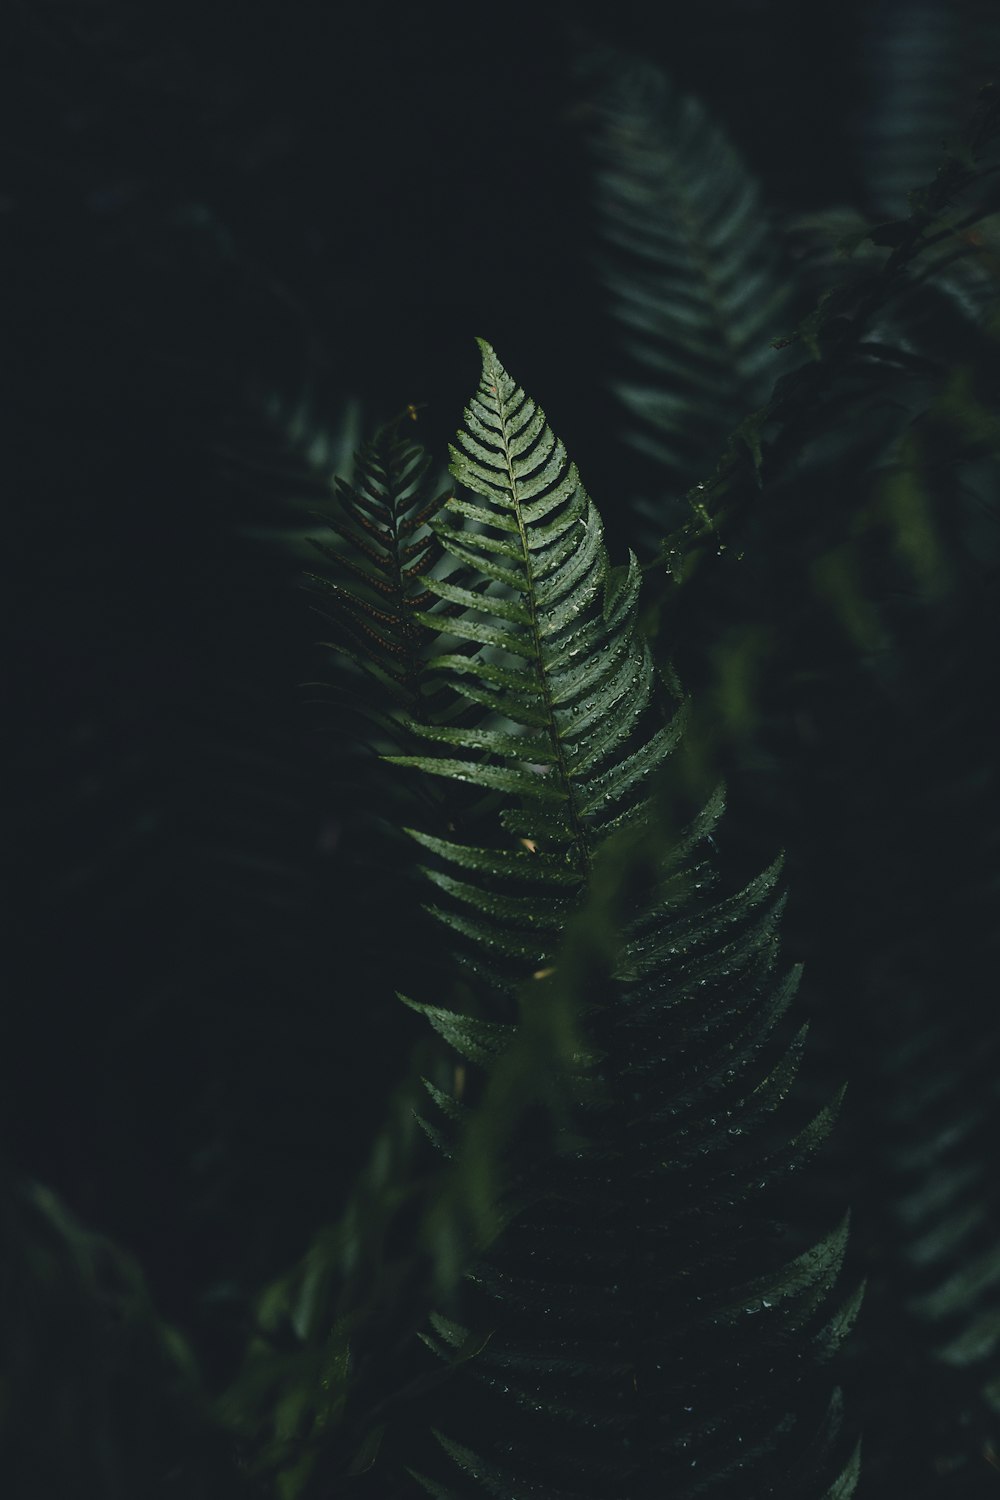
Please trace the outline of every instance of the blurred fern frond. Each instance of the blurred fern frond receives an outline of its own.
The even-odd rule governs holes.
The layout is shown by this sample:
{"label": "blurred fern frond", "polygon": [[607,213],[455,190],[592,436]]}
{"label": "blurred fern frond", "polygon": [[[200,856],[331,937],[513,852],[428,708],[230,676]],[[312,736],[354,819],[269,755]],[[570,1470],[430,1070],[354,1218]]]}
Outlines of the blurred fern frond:
{"label": "blurred fern frond", "polygon": [[740,420],[763,404],[786,362],[772,346],[790,313],[790,282],[778,235],[770,224],[760,188],[724,132],[697,98],[678,89],[659,68],[635,59],[598,55],[582,63],[591,119],[590,148],[595,164],[595,203],[598,232],[605,246],[598,261],[623,362],[613,388],[627,415],[626,440],[650,461],[645,477],[655,476],[659,505],[644,502],[644,520],[661,531],[672,523],[680,497],[705,473],[706,456],[715,454]]}

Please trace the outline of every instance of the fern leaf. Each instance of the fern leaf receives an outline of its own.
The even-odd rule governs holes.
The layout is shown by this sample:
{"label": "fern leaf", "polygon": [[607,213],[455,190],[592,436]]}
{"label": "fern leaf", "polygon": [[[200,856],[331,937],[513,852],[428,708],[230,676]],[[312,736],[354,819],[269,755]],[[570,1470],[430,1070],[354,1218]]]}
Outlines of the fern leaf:
{"label": "fern leaf", "polygon": [[[592,133],[598,227],[606,248],[598,262],[626,367],[613,389],[627,412],[627,442],[653,462],[658,485],[678,499],[703,473],[706,455],[714,455],[745,414],[763,404],[781,367],[771,343],[788,314],[788,282],[757,184],[723,132],[695,97],[681,93],[655,65],[621,57],[589,65],[598,124]],[[657,520],[662,535],[665,519],[661,507]]]}
{"label": "fern leaf", "polygon": [[[482,378],[452,452],[452,473],[478,496],[476,504],[449,499],[435,528],[442,547],[464,566],[478,569],[466,586],[426,575],[427,590],[459,609],[445,624],[446,633],[481,649],[462,659],[459,691],[493,709],[508,728],[456,732],[414,727],[424,737],[483,751],[475,761],[426,756],[394,759],[432,774],[467,780],[522,795],[523,821],[530,826],[536,808],[547,831],[536,847],[566,861],[582,879],[603,821],[635,804],[640,787],[676,746],[680,725],[666,729],[627,755],[634,732],[650,707],[654,682],[648,651],[635,629],[639,576],[634,559],[624,579],[612,579],[602,539],[600,520],[561,444],[534,403],[503,369],[490,346],[481,340]],[[478,529],[457,530],[455,517],[471,520]],[[455,657],[445,652],[438,665],[450,668]],[[424,618],[441,629],[440,618]]]}
{"label": "fern leaf", "polygon": [[331,599],[339,638],[335,644],[377,681],[384,697],[386,688],[398,705],[412,714],[426,711],[426,683],[421,656],[424,634],[416,620],[418,613],[434,603],[419,575],[436,564],[441,552],[428,523],[441,502],[428,489],[429,456],[403,429],[403,417],[384,425],[356,457],[354,481],[337,480],[334,507],[322,517],[334,535],[333,543],[310,539],[314,548],[334,566],[333,577],[307,574],[314,585]]}
{"label": "fern leaf", "polygon": [[[508,794],[496,849],[416,834],[435,862],[427,873],[449,904],[434,909],[468,962],[482,1011],[476,1015],[408,1000],[482,1077],[482,1106],[517,1083],[509,1071],[541,980],[564,991],[581,1023],[581,1044],[567,1079],[575,1120],[561,1154],[510,1146],[506,1224],[468,1273],[460,1326],[495,1330],[449,1397],[448,1431],[435,1434],[457,1475],[442,1482],[454,1494],[613,1500],[745,1495],[748,1485],[786,1500],[851,1494],[857,1473],[840,1449],[838,1399],[830,1396],[824,1365],[857,1314],[858,1294],[836,1292],[847,1235],[846,1219],[813,1245],[777,1234],[765,1204],[774,1185],[825,1138],[835,1104],[798,1129],[783,1122],[805,1035],[784,1025],[800,976],[776,973],[780,859],[733,896],[716,896],[705,845],[722,808],[720,795],[664,851],[649,785],[684,733],[683,711],[664,724],[648,649],[637,625],[638,568],[609,569],[595,508],[543,416],[482,341],[482,377],[453,453],[453,474],[476,493],[475,513],[456,499],[437,526],[445,551],[461,515],[461,562],[481,556],[487,567],[438,595],[463,610],[444,629],[482,647],[460,661],[453,686],[471,676],[492,694],[503,671],[504,707],[478,728],[445,734],[415,725],[425,739],[468,754],[390,757],[412,771],[478,781]],[[461,1171],[479,1113],[466,1114],[450,1147],[459,1104],[433,1095],[445,1120],[438,1137]],[[637,848],[654,873],[620,913],[621,889],[634,889]],[[423,1457],[420,1482],[438,1494],[434,1460]],[[634,824],[629,841],[611,838],[622,821]],[[507,578],[490,571],[501,554]]]}

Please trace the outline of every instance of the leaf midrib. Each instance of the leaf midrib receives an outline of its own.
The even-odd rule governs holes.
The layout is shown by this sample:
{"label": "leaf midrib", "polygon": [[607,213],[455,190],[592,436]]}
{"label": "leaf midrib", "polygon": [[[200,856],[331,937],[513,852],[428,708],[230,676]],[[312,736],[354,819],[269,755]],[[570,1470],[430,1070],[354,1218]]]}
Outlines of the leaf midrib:
{"label": "leaf midrib", "polygon": [[582,879],[588,882],[591,870],[591,851],[576,803],[575,791],[560,734],[543,661],[542,640],[536,605],[536,592],[526,526],[523,517],[508,435],[508,417],[498,374],[492,370],[490,387],[496,398],[503,446],[504,461],[507,469],[510,492],[522,550],[527,584],[527,600],[535,663],[553,750],[555,765],[566,793],[568,813],[574,847],[577,852],[577,866]]}

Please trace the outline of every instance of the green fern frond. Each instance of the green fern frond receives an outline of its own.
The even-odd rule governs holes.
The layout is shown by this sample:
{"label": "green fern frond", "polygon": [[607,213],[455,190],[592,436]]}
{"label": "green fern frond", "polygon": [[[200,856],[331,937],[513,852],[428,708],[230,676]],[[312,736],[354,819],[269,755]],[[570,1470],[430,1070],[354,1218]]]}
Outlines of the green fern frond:
{"label": "green fern frond", "polygon": [[334,566],[334,577],[306,575],[333,600],[339,638],[326,644],[350,659],[375,680],[390,709],[420,714],[425,707],[425,677],[421,655],[424,633],[417,622],[421,611],[434,608],[435,601],[421,577],[439,562],[440,549],[429,523],[443,501],[428,485],[430,458],[405,430],[405,414],[384,425],[356,457],[354,482],[337,479],[334,508],[322,517],[337,538],[334,544],[310,538],[312,546]]}
{"label": "green fern frond", "polygon": [[[628,413],[627,440],[655,463],[660,489],[677,500],[704,472],[706,455],[714,455],[741,419],[764,402],[783,363],[771,345],[789,312],[788,278],[782,272],[780,244],[768,221],[758,186],[725,134],[697,99],[678,90],[656,66],[633,59],[603,57],[589,65],[598,123],[592,132],[598,226],[607,248],[598,262],[627,368],[613,388]],[[662,533],[666,519],[661,502],[656,520]]]}
{"label": "green fern frond", "polygon": [[[320,391],[317,378],[305,376],[294,396],[271,386],[253,385],[245,397],[248,411],[230,437],[216,449],[225,469],[239,477],[241,516],[237,534],[268,545],[274,552],[302,565],[314,557],[315,514],[329,504],[337,475],[350,483],[362,436],[362,408],[356,397],[340,401],[333,421],[325,414],[331,399]],[[246,520],[247,511],[257,519]]]}
{"label": "green fern frond", "polygon": [[[683,733],[683,714],[657,719],[656,674],[637,623],[638,571],[608,568],[597,513],[544,417],[482,341],[483,375],[453,454],[453,472],[477,497],[451,502],[436,525],[446,551],[453,536],[479,573],[428,587],[458,608],[446,631],[475,652],[440,670],[458,694],[470,676],[487,700],[482,724],[448,731],[411,726],[427,740],[467,753],[390,757],[397,764],[432,775],[492,786],[508,794],[495,849],[417,834],[436,862],[428,874],[448,902],[436,912],[471,962],[481,1009],[478,1015],[408,1000],[483,1078],[479,1109],[487,1108],[543,985],[565,988],[581,1027],[581,1045],[567,1074],[575,1121],[560,1153],[509,1142],[502,1230],[469,1270],[459,1325],[495,1330],[449,1397],[448,1431],[435,1434],[457,1477],[439,1483],[432,1460],[420,1459],[420,1482],[432,1493],[608,1499],[745,1495],[747,1483],[788,1500],[852,1493],[856,1466],[841,1452],[839,1406],[822,1369],[857,1314],[858,1293],[834,1294],[846,1245],[847,1219],[813,1245],[774,1230],[768,1196],[827,1136],[835,1104],[797,1127],[783,1123],[805,1029],[789,1035],[784,1023],[800,976],[776,973],[780,860],[733,896],[718,896],[707,848],[722,799],[719,794],[664,855],[651,780]],[[443,1119],[431,1128],[460,1170],[477,1114],[429,1088]],[[620,867],[625,884],[602,873],[624,824],[654,874],[633,897],[635,849]]]}
{"label": "green fern frond", "polygon": [[[925,996],[908,994],[905,1014],[909,1025],[905,1041],[886,1048],[883,1167],[889,1237],[894,1257],[892,1292],[902,1305],[901,1334],[911,1345],[910,1361],[923,1371],[923,1384],[932,1391],[936,1451],[948,1453],[958,1469],[974,1461],[978,1435],[996,1440],[996,1420],[989,1416],[989,1388],[1000,1365],[1000,1240],[997,1233],[997,1193],[992,1166],[1000,1107],[997,1067],[1000,1050],[996,1028],[976,1027],[973,1040],[966,1013],[950,1005],[943,1011],[938,991],[947,988],[943,975]],[[996,960],[994,941],[975,957],[988,965]]]}
{"label": "green fern frond", "polygon": [[860,1440],[855,1447],[847,1464],[837,1478],[823,1496],[821,1500],[849,1500],[856,1490],[861,1474],[861,1454],[862,1446]]}
{"label": "green fern frond", "polygon": [[[456,664],[453,651],[431,659],[428,668],[448,673],[453,689],[488,710],[487,728],[411,728],[424,738],[472,753],[466,758],[437,755],[394,757],[394,763],[519,795],[521,809],[503,814],[504,826],[528,840],[533,850],[567,864],[581,881],[589,869],[591,851],[612,820],[625,819],[635,810],[645,783],[678,742],[682,722],[676,718],[639,745],[634,738],[654,699],[655,673],[648,649],[636,628],[639,576],[634,556],[625,570],[610,570],[598,514],[542,412],[504,370],[491,347],[481,340],[482,378],[452,452],[452,474],[478,497],[476,502],[449,499],[434,527],[443,549],[474,574],[465,586],[425,575],[428,591],[457,609],[442,628],[471,653]],[[423,613],[423,624],[442,630],[441,616]],[[456,849],[436,852],[461,864],[466,857]]]}
{"label": "green fern frond", "polygon": [[[773,501],[776,497],[793,506],[807,481],[822,486],[833,456],[857,488],[857,473],[906,438],[907,423],[927,408],[927,380],[934,380],[945,398],[951,367],[972,359],[985,370],[996,358],[988,327],[996,299],[989,193],[1000,153],[1000,95],[993,85],[984,89],[959,138],[942,157],[935,177],[911,192],[909,216],[892,223],[865,227],[838,247],[842,256],[866,248],[818,297],[817,304],[778,345],[800,344],[814,357],[781,377],[768,400],[734,428],[713,471],[688,490],[689,519],[663,542],[664,590],[674,594],[674,582],[693,576],[697,560],[708,550],[721,553],[720,533],[735,544],[758,511],[764,475]],[[810,512],[810,546],[815,547],[815,520]],[[919,335],[916,351],[911,342],[915,326]]]}

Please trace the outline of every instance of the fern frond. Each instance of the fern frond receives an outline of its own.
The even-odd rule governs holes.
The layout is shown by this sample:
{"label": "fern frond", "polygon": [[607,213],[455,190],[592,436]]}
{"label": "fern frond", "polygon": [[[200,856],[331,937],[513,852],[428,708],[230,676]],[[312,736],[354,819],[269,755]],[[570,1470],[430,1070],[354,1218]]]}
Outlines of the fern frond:
{"label": "fern frond", "polygon": [[[432,1493],[644,1500],[745,1495],[747,1483],[788,1500],[852,1493],[855,1468],[840,1450],[838,1405],[822,1368],[857,1313],[858,1294],[834,1295],[846,1243],[847,1219],[813,1245],[777,1232],[766,1204],[777,1183],[825,1139],[833,1108],[794,1128],[782,1123],[804,1036],[784,1028],[799,973],[776,974],[780,860],[733,896],[717,896],[705,847],[722,809],[719,796],[664,853],[652,779],[683,734],[684,713],[658,719],[654,667],[637,623],[638,569],[609,569],[596,510],[543,415],[481,341],[483,375],[453,453],[453,472],[477,497],[449,505],[436,525],[446,551],[453,536],[478,573],[429,587],[461,611],[447,620],[447,634],[476,649],[450,675],[455,692],[471,676],[487,701],[481,726],[413,729],[444,752],[390,758],[427,774],[494,786],[508,795],[495,849],[417,834],[436,862],[427,873],[448,902],[438,910],[478,983],[479,1015],[409,1000],[481,1078],[478,1110],[488,1109],[541,995],[562,992],[580,1024],[580,1045],[566,1072],[574,1123],[555,1155],[510,1137],[502,1231],[470,1269],[460,1326],[494,1330],[449,1401],[439,1440],[453,1474],[439,1482],[431,1457],[408,1470]],[[431,1127],[461,1172],[477,1116],[430,1089],[442,1122]]]}
{"label": "fern frond", "polygon": [[[838,246],[841,253],[872,246],[836,284],[829,286],[791,334],[777,343],[803,345],[814,358],[782,376],[769,399],[734,429],[714,470],[688,492],[691,518],[663,543],[664,583],[672,593],[674,581],[693,574],[696,560],[709,549],[721,552],[719,533],[734,541],[757,510],[764,475],[773,495],[801,496],[805,475],[821,484],[835,453],[856,487],[858,470],[905,435],[906,420],[927,406],[926,380],[933,378],[946,399],[948,370],[940,368],[942,359],[957,365],[972,357],[985,372],[995,357],[987,326],[996,295],[988,195],[1000,162],[1000,95],[992,85],[984,89],[960,137],[942,157],[935,177],[910,193],[910,214],[897,222],[866,227]],[[944,317],[927,317],[927,289],[943,294]],[[918,350],[908,346],[915,319],[921,327]],[[916,394],[905,382],[917,382]]]}
{"label": "fern frond", "polygon": [[[586,1031],[606,1087],[582,1114],[583,1143],[546,1178],[546,1187],[473,1268],[462,1322],[495,1329],[491,1342],[469,1366],[463,1390],[451,1396],[441,1444],[462,1476],[447,1482],[454,1493],[590,1497],[743,1495],[748,1482],[784,1496],[852,1493],[857,1473],[834,1439],[810,1448],[812,1424],[822,1419],[820,1369],[854,1321],[859,1294],[831,1297],[846,1245],[846,1220],[818,1243],[783,1261],[754,1206],[786,1168],[772,1153],[776,1113],[798,1061],[774,1033],[793,996],[798,973],[774,980],[773,922],[755,925],[752,906],[773,906],[775,872],[746,898],[742,912],[704,896],[700,934],[707,958],[700,972],[692,965],[691,911],[676,911],[661,963],[642,980],[611,979]],[[579,947],[581,931],[602,926],[592,899],[574,919],[566,948]],[[787,1162],[796,1169],[829,1130],[829,1114],[808,1143],[790,1147]],[[741,925],[743,941],[723,944],[716,973],[710,961],[713,936],[728,928],[734,940]],[[474,1050],[459,1035],[458,1046],[471,1059]],[[793,1346],[804,1363],[785,1364]]]}
{"label": "fern frond", "polygon": [[[425,575],[428,591],[457,609],[442,628],[471,653],[459,663],[446,651],[428,666],[450,674],[457,692],[481,704],[489,713],[488,728],[412,728],[423,737],[472,753],[466,758],[427,755],[392,758],[399,764],[520,795],[521,809],[503,814],[504,825],[585,879],[594,845],[611,819],[629,815],[647,779],[675,747],[681,728],[677,718],[637,747],[633,737],[652,703],[655,675],[649,651],[636,628],[639,576],[634,556],[625,570],[610,571],[597,512],[542,412],[504,370],[491,347],[481,340],[482,378],[452,452],[452,473],[478,500],[449,499],[434,527],[443,549],[474,574],[465,586]],[[423,624],[442,630],[441,616],[422,614]]]}
{"label": "fern frond", "polygon": [[[314,557],[315,514],[329,504],[337,475],[353,480],[353,464],[362,439],[362,408],[357,398],[340,399],[334,420],[319,414],[328,410],[331,398],[320,391],[316,378],[305,377],[294,397],[271,386],[253,385],[245,397],[249,411],[216,450],[226,470],[239,477],[241,515],[237,534],[268,545],[272,550],[302,566]],[[246,520],[247,511],[256,519]]]}
{"label": "fern frond", "polygon": [[[706,455],[713,455],[743,417],[763,403],[784,363],[771,346],[789,312],[788,279],[782,273],[780,243],[768,221],[758,186],[727,137],[697,99],[678,90],[656,66],[635,59],[603,57],[590,65],[597,124],[592,133],[598,230],[607,247],[598,262],[626,366],[613,388],[627,413],[626,439],[655,464],[660,492],[677,499],[704,473]],[[662,503],[655,518],[661,533],[667,520]]]}
{"label": "fern frond", "polygon": [[313,547],[334,566],[334,577],[307,575],[315,585],[332,597],[340,638],[330,644],[376,680],[385,696],[399,709],[419,714],[425,689],[421,651],[423,634],[417,622],[419,613],[435,604],[420,576],[437,564],[441,552],[429,523],[444,498],[431,492],[428,483],[430,458],[404,430],[405,414],[382,427],[356,457],[354,482],[337,479],[335,507],[322,517],[337,538],[334,544],[310,538]]}

